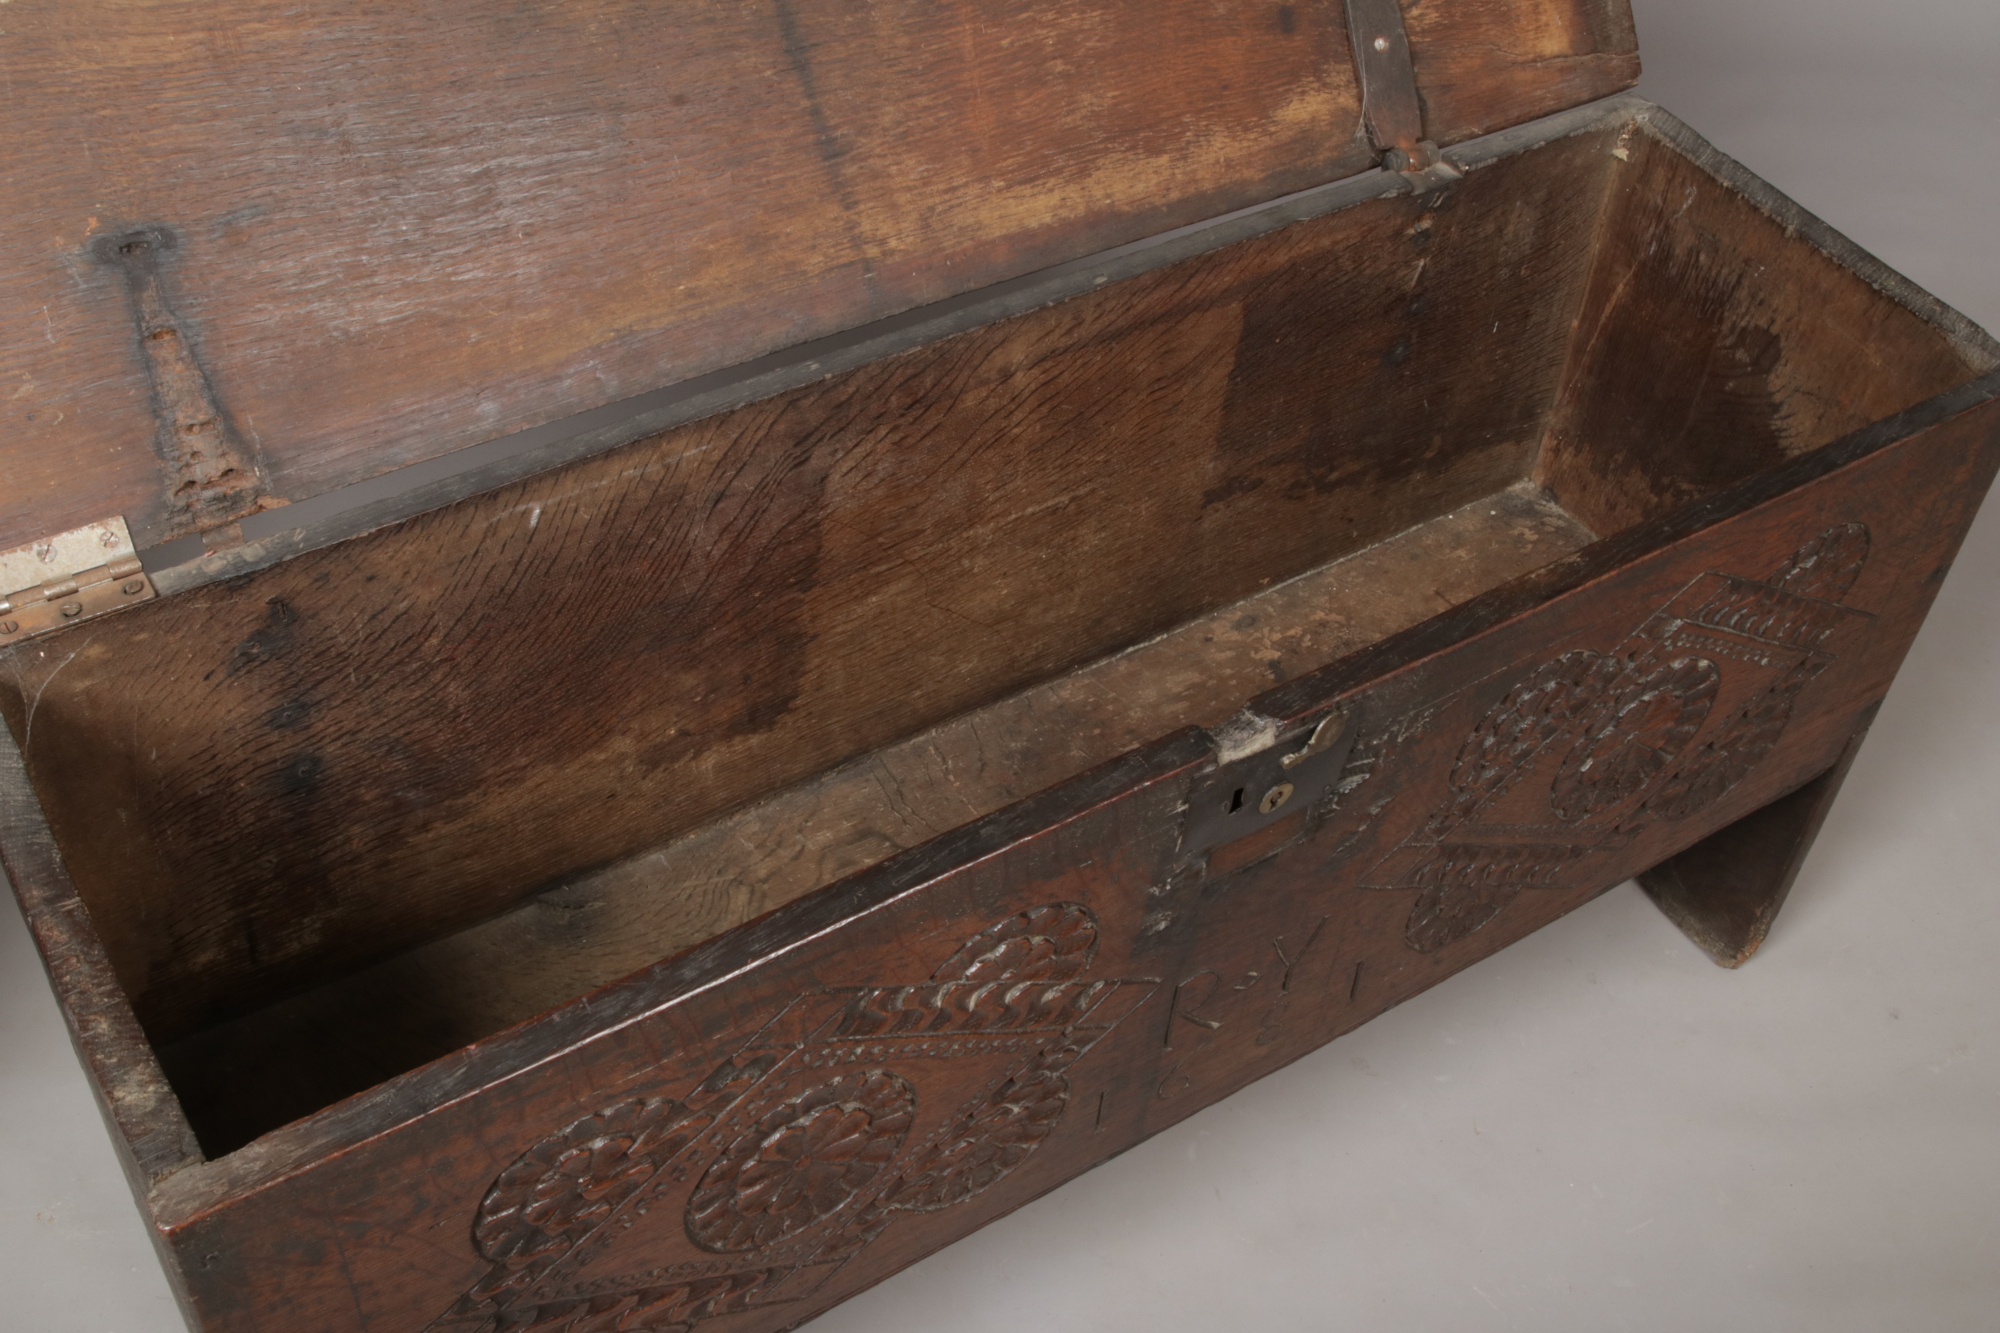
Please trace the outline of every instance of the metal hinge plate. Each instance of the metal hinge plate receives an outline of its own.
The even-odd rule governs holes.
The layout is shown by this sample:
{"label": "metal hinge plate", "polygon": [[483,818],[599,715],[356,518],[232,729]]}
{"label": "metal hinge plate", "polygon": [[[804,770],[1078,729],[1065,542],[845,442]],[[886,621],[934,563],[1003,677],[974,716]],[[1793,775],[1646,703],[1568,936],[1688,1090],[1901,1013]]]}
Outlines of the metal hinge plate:
{"label": "metal hinge plate", "polygon": [[19,589],[0,599],[0,647],[55,631],[156,597],[156,591],[137,557],[128,526],[121,516],[0,552],[0,588]]}

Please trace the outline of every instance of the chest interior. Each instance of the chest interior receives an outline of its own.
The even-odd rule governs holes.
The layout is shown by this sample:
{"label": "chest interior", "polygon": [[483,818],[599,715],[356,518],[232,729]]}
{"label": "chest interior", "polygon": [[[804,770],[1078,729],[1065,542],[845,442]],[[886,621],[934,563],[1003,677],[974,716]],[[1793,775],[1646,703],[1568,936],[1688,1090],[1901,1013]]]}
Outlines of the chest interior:
{"label": "chest interior", "polygon": [[210,1155],[548,1009],[1178,728],[1219,725],[1261,691],[1978,375],[1984,355],[1855,274],[1652,125],[1628,112],[1477,161],[1455,182],[1352,203],[669,430],[295,558],[12,649],[0,671],[0,702],[112,963]]}

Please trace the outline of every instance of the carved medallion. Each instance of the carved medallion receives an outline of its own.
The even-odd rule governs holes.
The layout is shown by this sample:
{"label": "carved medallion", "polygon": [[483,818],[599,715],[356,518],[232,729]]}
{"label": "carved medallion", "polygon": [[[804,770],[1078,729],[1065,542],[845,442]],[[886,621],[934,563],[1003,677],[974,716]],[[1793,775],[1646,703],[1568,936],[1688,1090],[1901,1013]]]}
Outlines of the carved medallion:
{"label": "carved medallion", "polygon": [[962,1110],[956,1123],[884,1193],[885,1206],[898,1210],[933,1211],[967,1200],[1004,1177],[1052,1132],[1069,1102],[1070,1084],[1065,1072],[1084,1048],[1067,1042],[1038,1055],[1030,1067],[1013,1075],[984,1100]]}
{"label": "carved medallion", "polygon": [[891,1072],[876,1070],[821,1082],[788,1100],[735,1140],[707,1172],[686,1205],[686,1229],[695,1243],[712,1252],[754,1251],[799,1231],[834,1212],[882,1173],[907,1135],[916,1114],[916,1093],[906,1081]]}
{"label": "carved medallion", "polygon": [[1582,737],[1563,760],[1552,785],[1550,805],[1557,820],[1574,823],[1618,806],[1650,787],[1687,747],[1707,719],[1716,698],[1720,676],[1716,663],[1700,657],[1683,657],[1661,665],[1636,682],[1615,681],[1592,716],[1584,721]]}
{"label": "carved medallion", "polygon": [[428,1326],[435,1333],[678,1333],[717,1316],[803,1299],[901,1216],[960,1205],[1007,1177],[1056,1131],[1071,1097],[1069,1069],[1152,992],[1155,980],[1090,980],[1097,941],[1096,918],[1081,905],[1055,902],[1002,919],[966,941],[923,984],[825,989],[796,999],[699,1083],[674,1095],[629,1099],[577,1120],[529,1147],[497,1177],[474,1217],[472,1242],[489,1269],[451,1308]]}
{"label": "carved medallion", "polygon": [[1775,749],[1805,688],[1836,659],[1828,645],[1842,629],[1864,629],[1874,617],[1840,604],[1864,567],[1871,539],[1865,525],[1848,523],[1811,538],[1769,578],[1759,581],[1712,573],[1698,577],[1608,652],[1572,651],[1534,668],[1486,711],[1461,746],[1447,780],[1450,793],[1424,825],[1368,872],[1367,887],[1418,892],[1405,931],[1407,945],[1421,953],[1442,949],[1484,927],[1525,890],[1581,888],[1604,880],[1615,855],[1654,820],[1684,821],[1719,801]]}

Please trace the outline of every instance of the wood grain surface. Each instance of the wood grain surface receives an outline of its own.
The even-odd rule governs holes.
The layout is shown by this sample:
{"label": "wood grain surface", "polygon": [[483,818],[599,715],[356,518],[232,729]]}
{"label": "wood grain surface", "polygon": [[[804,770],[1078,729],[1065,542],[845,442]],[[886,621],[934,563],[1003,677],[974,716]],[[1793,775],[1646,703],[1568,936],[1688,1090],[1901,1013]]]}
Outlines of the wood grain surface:
{"label": "wood grain surface", "polygon": [[[635,855],[794,782],[1216,608],[1518,479],[1531,470],[1592,530],[1606,534],[1967,378],[1988,363],[1898,300],[1851,275],[1649,131],[1582,134],[1477,171],[1444,195],[1375,201],[870,366],[410,521],[385,532],[29,646],[12,655],[0,695],[115,965],[150,1032],[168,1041],[477,921],[581,870]],[[1675,273],[1707,275],[1680,300]],[[1669,199],[1689,222],[1659,223]]]}
{"label": "wood grain surface", "polygon": [[756,798],[1014,690],[1121,648],[1521,479],[1544,433],[1587,268],[1612,132],[1596,131],[1476,172],[1444,197],[1378,200],[938,343],[416,518],[375,535],[23,646],[0,675],[0,697],[112,957],[149,1030],[162,1041],[490,915],[561,876],[639,852]]}
{"label": "wood grain surface", "polygon": [[1829,814],[1874,717],[1869,712],[1833,767],[1790,794],[1737,821],[1637,877],[1640,885],[1660,909],[1721,966],[1736,969],[1749,961],[1763,943]]}
{"label": "wood grain surface", "polygon": [[[117,1128],[138,1143],[136,1182],[203,1333],[788,1328],[1646,869],[1759,830],[1774,863],[1796,855],[1835,768],[1890,683],[2000,462],[2000,383],[1989,344],[1645,116],[1499,159],[1423,196],[1371,202],[799,389],[298,559],[16,649],[0,697],[61,846],[0,762],[0,837]],[[734,921],[709,940],[200,1162],[146,1045],[188,1033],[454,928],[465,1008],[486,1025]],[[1193,805],[1267,771],[1337,714],[1356,735],[1338,782],[1239,840],[1191,841]],[[212,1078],[174,1059],[219,1147],[346,1089],[283,1087],[309,1049],[257,1093],[254,1040]],[[576,879],[604,898],[526,907],[606,911],[599,942],[490,918],[537,884]],[[304,1047],[423,1042],[337,1004],[289,1035]],[[665,901],[731,858],[773,873],[732,902]],[[1762,920],[1779,875],[1710,883],[1712,918]]]}
{"label": "wood grain surface", "polygon": [[1567,507],[1600,532],[1618,531],[1948,389],[1991,365],[1990,355],[1937,336],[1918,313],[1845,274],[1833,256],[1799,242],[1793,222],[1749,207],[1709,163],[1642,129],[1625,143],[1632,170],[1611,197],[1556,417],[1536,475]]}
{"label": "wood grain surface", "polygon": [[[464,1333],[527,1324],[576,1333],[604,1322],[785,1329],[1359,1023],[1828,770],[1885,689],[2000,458],[2000,378],[1566,559],[1254,702],[1257,711],[1292,722],[1338,704],[1368,719],[1345,788],[1245,856],[1181,852],[1187,788],[1211,759],[1206,737],[1186,732],[904,854],[662,966],[165,1182],[153,1197],[207,1330],[398,1327]],[[1809,660],[1818,664],[1770,744],[1690,809],[1676,775],[1710,768]],[[1438,874],[1470,834],[1526,854],[1505,874]],[[1596,701],[1569,711],[1546,668],[1584,658],[1609,665]],[[1688,650],[1722,682],[1690,689],[1648,683]],[[1600,756],[1613,779],[1577,805],[1577,755]],[[1866,559],[1827,533],[1869,531]]]}
{"label": "wood grain surface", "polygon": [[109,963],[86,908],[76,894],[11,737],[0,734],[0,862],[62,1004],[65,1019],[127,1177],[141,1197],[154,1181],[201,1158],[197,1140]]}
{"label": "wood grain surface", "polygon": [[[0,548],[122,513],[143,547],[219,520],[220,506],[185,504],[179,453],[155,445],[176,404],[150,381],[141,314],[98,245],[141,230],[170,239],[159,275],[183,348],[213,388],[214,420],[241,443],[265,503],[301,498],[937,299],[1359,171],[1370,164],[1339,1],[953,0],[949,3],[774,0],[675,7],[606,0],[556,7],[347,1],[313,7],[13,0],[1,38],[11,131],[0,177],[11,226],[0,249]],[[1638,77],[1625,0],[1424,0],[1408,21],[1434,139],[1451,142],[1608,95]]]}
{"label": "wood grain surface", "polygon": [[1583,547],[1593,536],[1533,488],[1518,487],[1480,500],[1117,654],[963,715],[712,822],[672,843],[592,872],[567,876],[560,886],[499,917],[164,1047],[160,1057],[210,1156],[220,1156],[265,1132],[649,966],[888,857],[1076,776],[1185,726],[1219,727],[1263,687],[1304,674]]}

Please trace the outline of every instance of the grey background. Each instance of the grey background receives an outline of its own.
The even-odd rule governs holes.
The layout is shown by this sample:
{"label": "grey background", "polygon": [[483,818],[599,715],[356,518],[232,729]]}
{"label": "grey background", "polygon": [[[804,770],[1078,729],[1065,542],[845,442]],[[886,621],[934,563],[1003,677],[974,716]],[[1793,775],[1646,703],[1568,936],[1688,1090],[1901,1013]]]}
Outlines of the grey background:
{"label": "grey background", "polygon": [[[814,1333],[953,1328],[954,1333],[1213,1329],[1582,1330],[1963,1330],[2000,1328],[2000,900],[1994,892],[2000,653],[2000,505],[1978,523],[1770,942],[1746,970],[1727,974],[1704,960],[1630,885],[822,1318]],[[2000,7],[1991,0],[1635,0],[1647,70],[1641,89],[1858,242],[1991,329],[2000,325]],[[43,1333],[172,1333],[179,1321],[17,913],[0,911],[0,1326]]]}

